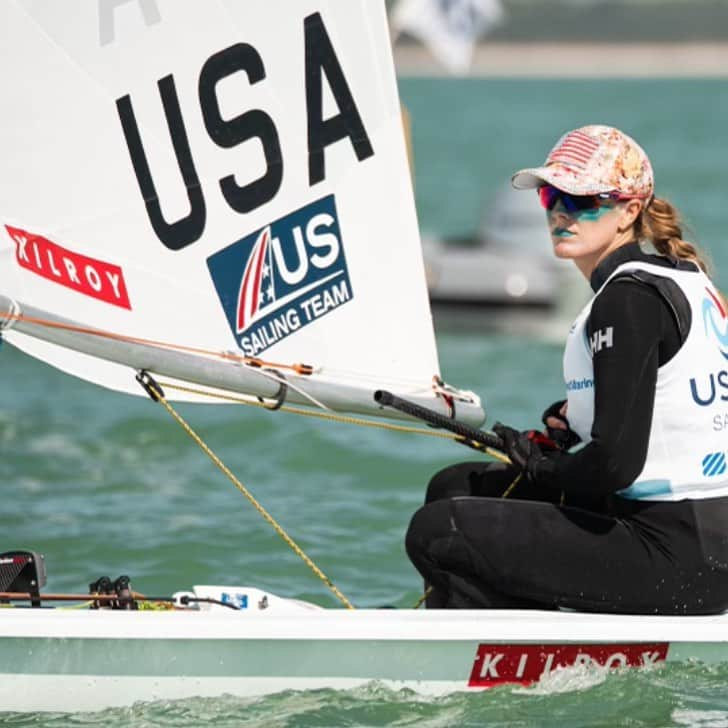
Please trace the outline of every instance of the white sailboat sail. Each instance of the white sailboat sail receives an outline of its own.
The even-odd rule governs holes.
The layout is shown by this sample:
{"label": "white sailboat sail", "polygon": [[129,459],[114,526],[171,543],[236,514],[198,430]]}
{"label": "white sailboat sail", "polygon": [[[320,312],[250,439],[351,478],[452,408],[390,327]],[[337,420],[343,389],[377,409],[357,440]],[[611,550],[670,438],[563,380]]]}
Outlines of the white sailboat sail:
{"label": "white sailboat sail", "polygon": [[[4,103],[0,123],[0,311],[6,340],[67,372],[117,390],[141,394],[134,369],[258,396],[273,396],[279,389],[278,377],[240,360],[309,364],[314,374],[287,373],[288,400],[309,403],[312,398],[331,408],[384,414],[370,396],[375,389],[387,389],[444,412],[448,407],[432,386],[439,372],[383,1],[317,1],[149,0],[58,3],[53,0],[9,0],[0,6],[0,86]],[[478,399],[470,393],[456,393],[458,419],[475,424],[483,419]]]}

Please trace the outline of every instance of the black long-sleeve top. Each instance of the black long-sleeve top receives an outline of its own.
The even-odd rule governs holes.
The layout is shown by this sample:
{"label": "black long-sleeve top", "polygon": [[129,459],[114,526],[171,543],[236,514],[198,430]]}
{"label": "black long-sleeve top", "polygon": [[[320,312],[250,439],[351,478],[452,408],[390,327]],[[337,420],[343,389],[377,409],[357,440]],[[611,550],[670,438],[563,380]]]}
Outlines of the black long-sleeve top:
{"label": "black long-sleeve top", "polygon": [[[536,481],[572,494],[590,497],[611,494],[630,485],[643,469],[647,452],[655,396],[658,368],[669,361],[679,350],[687,333],[675,310],[689,311],[687,300],[676,285],[666,295],[653,285],[628,277],[618,277],[608,283],[594,301],[587,324],[587,335],[613,326],[613,345],[599,350],[593,355],[595,412],[590,442],[575,453],[553,453],[534,474]],[[682,267],[682,263],[661,256],[645,254],[636,242],[619,248],[602,261],[591,274],[590,285],[597,292],[618,266],[629,261],[642,261],[665,267]]]}

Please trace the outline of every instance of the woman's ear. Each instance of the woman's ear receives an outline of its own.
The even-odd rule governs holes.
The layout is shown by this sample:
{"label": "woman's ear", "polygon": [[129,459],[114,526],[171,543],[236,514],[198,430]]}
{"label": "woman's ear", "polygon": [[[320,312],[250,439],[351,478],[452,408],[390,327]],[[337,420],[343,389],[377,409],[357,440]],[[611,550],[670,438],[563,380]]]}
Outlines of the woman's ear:
{"label": "woman's ear", "polygon": [[630,199],[625,205],[621,206],[619,226],[620,232],[624,232],[633,226],[639,215],[642,209],[643,205],[642,201],[635,199]]}

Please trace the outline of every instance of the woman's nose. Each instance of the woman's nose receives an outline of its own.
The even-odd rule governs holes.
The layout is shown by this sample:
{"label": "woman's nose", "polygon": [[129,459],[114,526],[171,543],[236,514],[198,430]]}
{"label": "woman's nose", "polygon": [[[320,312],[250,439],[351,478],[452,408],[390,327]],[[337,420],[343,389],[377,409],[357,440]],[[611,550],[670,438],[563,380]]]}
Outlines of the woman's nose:
{"label": "woman's nose", "polygon": [[561,200],[558,200],[552,209],[548,211],[549,222],[563,226],[567,221],[570,222],[574,219],[564,206]]}

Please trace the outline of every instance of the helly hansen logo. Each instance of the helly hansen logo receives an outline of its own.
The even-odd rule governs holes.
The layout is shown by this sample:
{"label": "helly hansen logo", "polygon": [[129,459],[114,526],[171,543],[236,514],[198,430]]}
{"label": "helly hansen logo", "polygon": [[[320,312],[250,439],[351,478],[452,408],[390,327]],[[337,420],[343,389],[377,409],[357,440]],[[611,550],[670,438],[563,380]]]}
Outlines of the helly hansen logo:
{"label": "helly hansen logo", "polygon": [[468,685],[472,688],[486,688],[509,683],[528,684],[536,682],[554,670],[577,666],[600,667],[607,669],[630,667],[648,667],[663,661],[667,658],[669,643],[632,643],[628,644],[552,644],[532,645],[482,644],[478,646]]}
{"label": "helly hansen logo", "polygon": [[709,477],[723,475],[726,471],[727,467],[726,462],[726,453],[722,452],[714,452],[706,455],[702,461],[702,471],[704,475]]}
{"label": "helly hansen logo", "polygon": [[597,331],[590,337],[590,347],[592,356],[598,353],[605,348],[611,348],[613,345],[613,327],[611,326]]}

